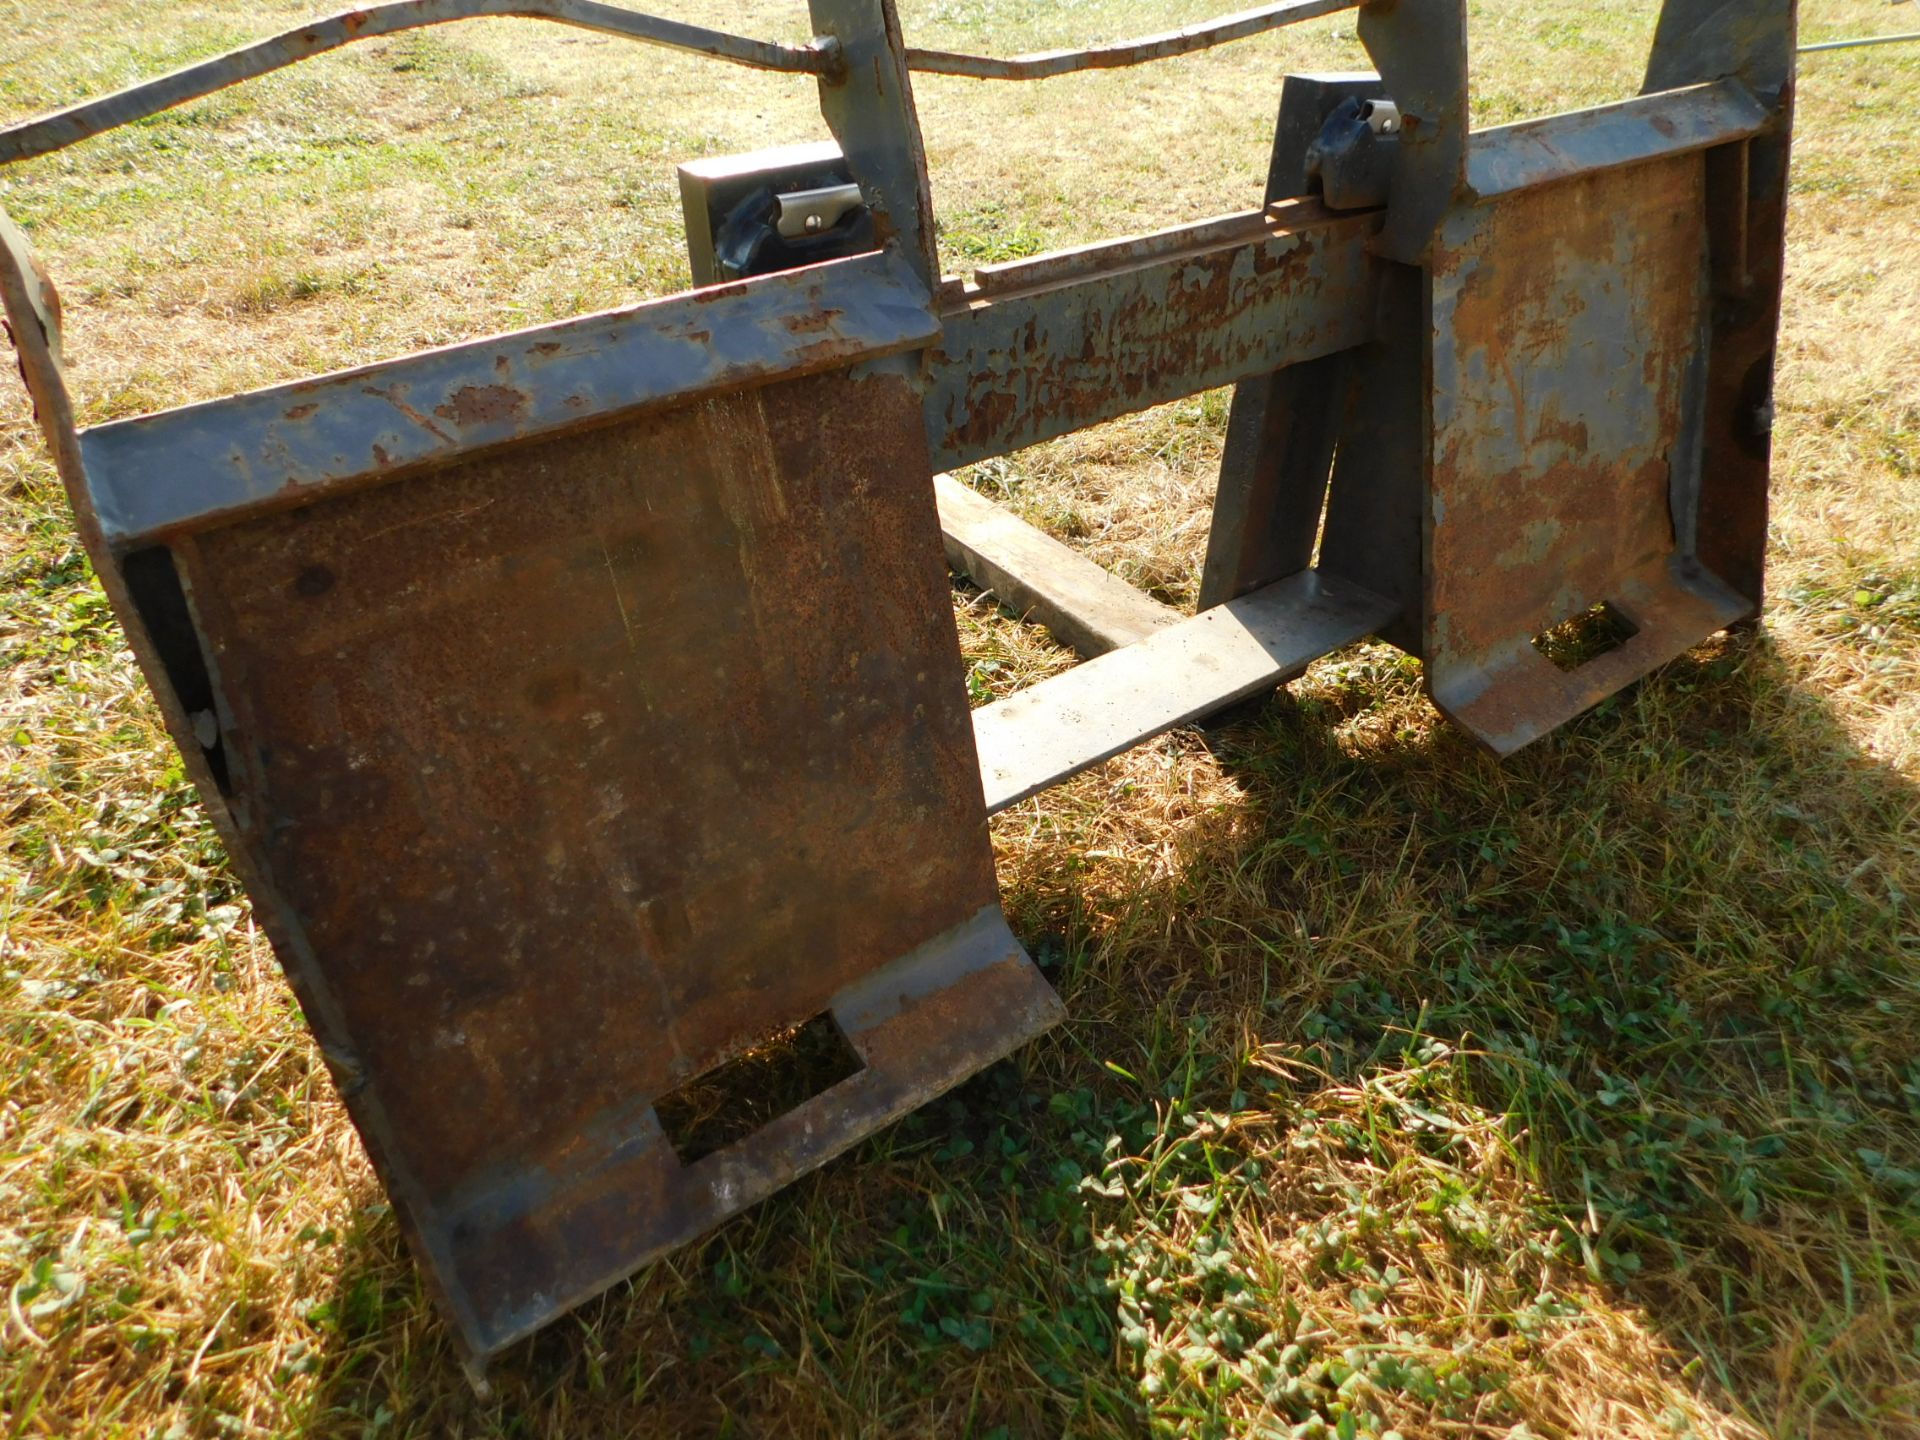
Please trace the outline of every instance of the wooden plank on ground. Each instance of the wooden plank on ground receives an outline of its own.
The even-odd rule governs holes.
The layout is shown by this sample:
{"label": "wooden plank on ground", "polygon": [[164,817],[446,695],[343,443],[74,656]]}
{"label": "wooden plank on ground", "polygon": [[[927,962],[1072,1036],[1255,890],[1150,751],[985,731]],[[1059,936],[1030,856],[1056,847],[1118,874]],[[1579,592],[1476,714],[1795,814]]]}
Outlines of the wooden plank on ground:
{"label": "wooden plank on ground", "polygon": [[1002,810],[1148,738],[1291,679],[1316,658],[1376,631],[1398,613],[1395,602],[1308,570],[1176,624],[974,712],[973,718],[988,811]]}

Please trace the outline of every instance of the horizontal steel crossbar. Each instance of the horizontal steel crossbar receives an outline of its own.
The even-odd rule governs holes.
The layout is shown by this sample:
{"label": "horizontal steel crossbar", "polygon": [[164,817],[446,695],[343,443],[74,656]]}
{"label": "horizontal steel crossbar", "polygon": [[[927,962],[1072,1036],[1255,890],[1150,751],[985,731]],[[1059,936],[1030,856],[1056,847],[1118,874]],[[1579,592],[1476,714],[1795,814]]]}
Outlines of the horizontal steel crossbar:
{"label": "horizontal steel crossbar", "polygon": [[[901,257],[882,252],[821,264],[87,430],[80,438],[104,528],[117,544],[253,509],[274,507],[487,447],[730,388],[924,347],[927,351],[926,429],[935,469],[951,470],[1191,394],[1363,345],[1373,337],[1377,268],[1367,252],[1381,212],[1332,213],[1313,200],[1293,200],[1236,215],[980,269],[973,283],[947,282],[937,304]],[[1747,139],[1763,126],[1767,112],[1738,81],[1726,80],[1476,134],[1469,155],[1469,183],[1484,196]]]}
{"label": "horizontal steel crossbar", "polygon": [[961,289],[942,312],[900,255],[878,251],[89,429],[80,441],[106,535],[121,547],[222,517],[298,503],[491,447],[734,388],[927,347],[932,380],[923,407],[936,468],[953,468],[1264,371],[1360,344],[1370,338],[1373,272],[1363,242],[1378,228],[1377,214],[1335,216],[1304,202],[1054,256],[987,274],[987,286]]}
{"label": "horizontal steel crossbar", "polygon": [[935,469],[955,468],[1218,386],[1362,344],[1371,338],[1376,270],[1366,246],[1381,224],[1378,212],[1335,215],[1309,200],[982,271],[981,283],[947,295],[926,406]]}

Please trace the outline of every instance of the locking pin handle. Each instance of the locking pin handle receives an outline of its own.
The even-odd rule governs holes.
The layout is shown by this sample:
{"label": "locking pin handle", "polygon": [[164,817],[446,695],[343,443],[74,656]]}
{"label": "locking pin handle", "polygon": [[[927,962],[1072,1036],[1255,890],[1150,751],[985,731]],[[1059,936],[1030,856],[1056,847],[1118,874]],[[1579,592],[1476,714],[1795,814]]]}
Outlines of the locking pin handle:
{"label": "locking pin handle", "polygon": [[778,212],[776,226],[779,236],[789,239],[818,234],[831,230],[849,213],[863,206],[864,200],[859,184],[848,183],[797,191],[776,196]]}

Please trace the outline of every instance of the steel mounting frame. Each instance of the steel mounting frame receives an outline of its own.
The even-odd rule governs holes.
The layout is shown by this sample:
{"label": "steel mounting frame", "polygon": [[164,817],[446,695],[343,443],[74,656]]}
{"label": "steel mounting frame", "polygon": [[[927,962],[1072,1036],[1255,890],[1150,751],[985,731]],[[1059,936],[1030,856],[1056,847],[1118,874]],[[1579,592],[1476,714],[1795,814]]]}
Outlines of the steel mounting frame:
{"label": "steel mounting frame", "polygon": [[[833,146],[686,167],[682,177],[697,275],[742,180],[792,186],[830,166],[859,185],[874,240],[863,252],[212,402],[82,429],[62,370],[58,298],[21,232],[0,216],[0,300],[81,536],[472,1369],[559,1313],[764,1196],[1057,1022],[1062,1007],[1006,925],[996,894],[986,818],[1162,731],[1283,683],[1329,650],[1377,634],[1422,657],[1435,704],[1487,748],[1508,754],[1760,605],[1794,57],[1794,0],[1667,0],[1638,99],[1475,133],[1469,129],[1464,0],[1293,0],[1134,43],[1002,60],[907,48],[890,0],[810,0],[815,42],[780,47],[582,0],[389,0],[0,133],[0,163],[27,159],[359,38],[489,14],[538,17],[817,79]],[[1265,204],[1247,212],[942,278],[910,72],[1027,80],[1178,55],[1351,8],[1375,71],[1286,79]],[[947,472],[1166,401],[1235,386],[1198,614],[1179,615],[988,502]],[[658,1116],[663,1097],[780,1031],[825,1015],[856,1055],[853,1073],[716,1153],[681,1156]],[[1086,663],[969,715],[948,588],[949,565],[1055,631]],[[1600,605],[1624,619],[1630,639],[1575,671],[1548,662],[1533,638]],[[1388,101],[1399,119],[1390,143],[1347,126],[1364,158],[1323,138],[1342,103]]]}

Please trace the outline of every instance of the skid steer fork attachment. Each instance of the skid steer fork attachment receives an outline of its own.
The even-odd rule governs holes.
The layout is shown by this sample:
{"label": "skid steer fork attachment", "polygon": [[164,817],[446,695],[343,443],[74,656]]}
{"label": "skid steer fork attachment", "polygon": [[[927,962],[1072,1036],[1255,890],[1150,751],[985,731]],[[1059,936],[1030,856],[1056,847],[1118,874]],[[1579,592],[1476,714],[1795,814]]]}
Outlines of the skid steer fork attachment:
{"label": "skid steer fork attachment", "polygon": [[[985,817],[1155,734],[1281,683],[1333,648],[1376,633],[1423,657],[1436,704],[1493,751],[1512,751],[1726,625],[1758,611],[1795,30],[1792,0],[1668,0],[1640,99],[1469,135],[1463,0],[1294,0],[1133,43],[1003,60],[905,48],[889,0],[811,0],[815,42],[777,46],[583,0],[398,0],[352,12],[0,133],[0,163],[24,160],[356,39],[480,15],[530,15],[816,79],[833,142],[682,167],[695,292],[81,431],[61,372],[58,299],[19,231],[0,217],[0,292],[23,372],[89,552],[475,1373],[489,1355],[984,1066],[1059,1019],[1061,1007],[1004,922]],[[910,71],[1012,81],[1147,62],[1354,7],[1377,74],[1288,77],[1262,209],[940,279]],[[995,507],[943,472],[1225,384],[1236,387],[1198,615],[1178,615]],[[711,1152],[669,1132],[674,1097],[764,1041],[802,1029],[846,1052],[826,1086]],[[944,560],[1051,627],[1088,662],[968,716]],[[1621,634],[1615,649],[1564,669],[1535,638],[1601,610]]]}

